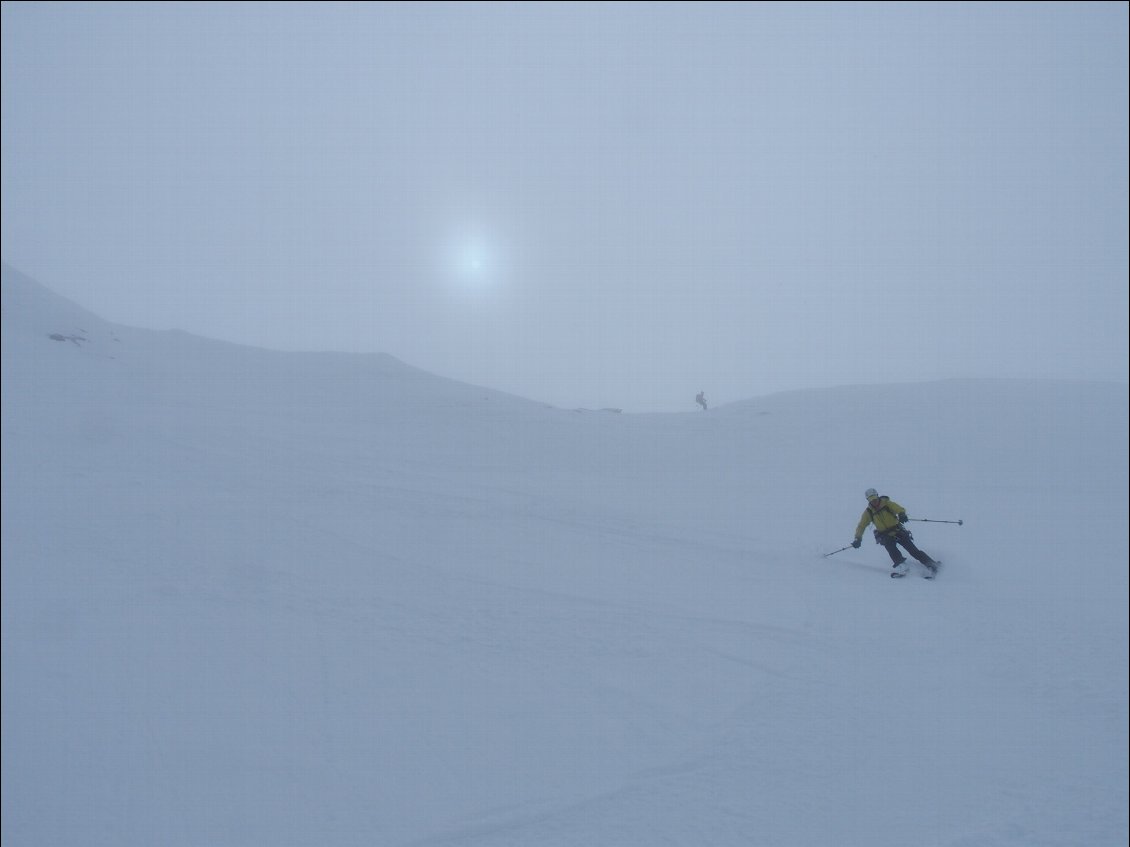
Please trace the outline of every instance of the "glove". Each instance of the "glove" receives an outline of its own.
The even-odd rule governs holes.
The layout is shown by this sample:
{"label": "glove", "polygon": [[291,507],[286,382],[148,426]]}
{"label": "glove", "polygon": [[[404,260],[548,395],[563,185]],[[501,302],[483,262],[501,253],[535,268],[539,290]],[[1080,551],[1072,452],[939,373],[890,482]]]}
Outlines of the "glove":
{"label": "glove", "polygon": [[851,544],[852,547],[858,549],[861,545],[861,540],[857,538],[856,537]]}
{"label": "glove", "polygon": [[904,512],[902,512],[897,515],[898,522],[901,524],[905,524],[908,520],[908,515]]}

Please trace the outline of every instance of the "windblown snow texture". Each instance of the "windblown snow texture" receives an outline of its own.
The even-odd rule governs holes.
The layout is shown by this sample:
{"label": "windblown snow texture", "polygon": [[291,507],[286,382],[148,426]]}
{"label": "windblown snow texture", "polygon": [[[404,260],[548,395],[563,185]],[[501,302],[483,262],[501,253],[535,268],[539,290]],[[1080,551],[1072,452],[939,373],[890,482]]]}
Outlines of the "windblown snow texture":
{"label": "windblown snow texture", "polygon": [[[287,354],[111,325],[3,268],[3,843],[7,845],[358,845],[845,845],[849,847],[1121,845],[1127,841],[1127,386],[987,379],[782,394],[682,416],[568,412],[428,375],[387,356]],[[872,484],[908,507],[912,517],[964,518],[964,526],[916,524],[916,542],[947,565],[944,580],[887,580],[887,555],[873,544],[822,560],[849,540]]]}

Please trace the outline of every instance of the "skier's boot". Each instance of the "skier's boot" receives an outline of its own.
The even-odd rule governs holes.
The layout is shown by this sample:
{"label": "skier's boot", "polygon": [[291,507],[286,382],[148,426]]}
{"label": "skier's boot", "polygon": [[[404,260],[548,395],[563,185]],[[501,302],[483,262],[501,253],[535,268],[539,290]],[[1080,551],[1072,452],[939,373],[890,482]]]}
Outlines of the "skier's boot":
{"label": "skier's boot", "polygon": [[930,572],[931,577],[937,573],[939,563],[931,558],[927,555],[924,555],[922,559],[920,560],[922,565]]}

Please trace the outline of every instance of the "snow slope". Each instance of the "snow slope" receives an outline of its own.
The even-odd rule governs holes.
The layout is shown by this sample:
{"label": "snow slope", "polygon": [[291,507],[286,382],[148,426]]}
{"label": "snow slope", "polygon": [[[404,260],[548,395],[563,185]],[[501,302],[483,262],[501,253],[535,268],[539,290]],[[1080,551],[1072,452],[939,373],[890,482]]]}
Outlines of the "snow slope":
{"label": "snow slope", "polygon": [[[565,411],[428,375],[386,356],[281,353],[110,325],[3,267],[3,844],[8,845],[458,845],[804,845],[1022,847],[1125,845],[1127,838],[1127,386],[982,380],[779,394],[692,415],[637,415]],[[938,581],[888,579],[885,553],[873,544],[821,558],[849,542],[870,485],[904,503],[913,518],[964,519],[964,525],[913,524],[917,542],[946,565]]]}

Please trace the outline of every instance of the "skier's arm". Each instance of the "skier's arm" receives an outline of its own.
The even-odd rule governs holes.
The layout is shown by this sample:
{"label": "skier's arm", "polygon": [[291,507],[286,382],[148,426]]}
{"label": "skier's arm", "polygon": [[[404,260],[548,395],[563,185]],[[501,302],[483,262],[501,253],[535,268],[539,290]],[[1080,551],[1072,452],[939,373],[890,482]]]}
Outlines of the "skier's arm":
{"label": "skier's arm", "polygon": [[888,500],[887,506],[896,517],[900,525],[904,523],[908,520],[904,507],[892,500]]}
{"label": "skier's arm", "polygon": [[866,528],[872,522],[872,517],[870,509],[866,509],[863,513],[860,521],[856,528],[855,535],[855,539],[861,539]]}

